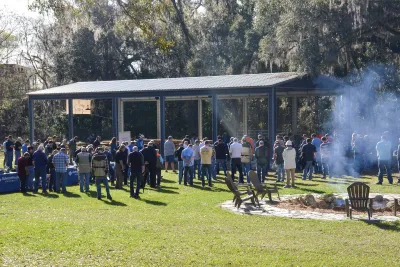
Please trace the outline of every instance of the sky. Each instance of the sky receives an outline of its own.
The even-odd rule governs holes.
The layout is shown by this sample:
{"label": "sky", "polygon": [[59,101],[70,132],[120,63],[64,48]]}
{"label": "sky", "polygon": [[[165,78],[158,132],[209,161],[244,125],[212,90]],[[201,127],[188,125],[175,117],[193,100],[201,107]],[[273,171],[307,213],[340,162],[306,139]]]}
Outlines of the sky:
{"label": "sky", "polygon": [[10,11],[11,11],[19,15],[34,17],[38,16],[38,14],[34,12],[29,11],[28,6],[34,0],[0,0],[0,9],[4,9]]}

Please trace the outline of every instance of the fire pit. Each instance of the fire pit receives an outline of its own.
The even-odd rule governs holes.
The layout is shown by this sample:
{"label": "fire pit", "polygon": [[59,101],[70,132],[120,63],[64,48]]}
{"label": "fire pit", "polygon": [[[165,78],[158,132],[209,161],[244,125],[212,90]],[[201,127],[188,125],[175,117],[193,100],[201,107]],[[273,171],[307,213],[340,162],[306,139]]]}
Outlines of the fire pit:
{"label": "fire pit", "polygon": [[[275,201],[272,203],[266,200],[260,201],[261,208],[255,207],[248,203],[239,209],[235,208],[231,200],[222,204],[223,209],[227,209],[239,214],[248,214],[266,216],[274,216],[291,218],[308,219],[337,220],[347,220],[345,208],[345,199],[347,198],[347,194],[308,194],[304,195],[290,195],[282,196],[280,201]],[[400,220],[400,217],[394,216],[394,199],[400,199],[400,194],[388,194],[384,195],[375,193],[371,193],[369,197],[373,199],[373,218],[383,221],[391,221]],[[358,219],[362,219],[367,218],[367,214],[362,212],[354,212],[353,218]]]}

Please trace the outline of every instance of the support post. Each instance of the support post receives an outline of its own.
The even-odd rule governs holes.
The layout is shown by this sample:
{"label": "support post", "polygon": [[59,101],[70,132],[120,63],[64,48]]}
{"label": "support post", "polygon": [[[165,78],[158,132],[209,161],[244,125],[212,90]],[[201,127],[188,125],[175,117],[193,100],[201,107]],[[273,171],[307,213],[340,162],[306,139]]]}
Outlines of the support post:
{"label": "support post", "polygon": [[277,115],[276,104],[276,89],[272,88],[270,92],[268,94],[268,126],[269,124],[268,130],[270,142],[271,151],[271,156],[273,152],[273,145],[271,145],[274,142],[276,134],[276,119]]}
{"label": "support post", "polygon": [[218,110],[217,103],[218,101],[217,96],[218,95],[214,94],[212,96],[212,138],[213,142],[216,142],[218,129]]}
{"label": "support post", "polygon": [[198,102],[198,137],[200,140],[203,136],[203,128],[202,130],[203,122],[203,114],[202,99],[199,99]]}
{"label": "support post", "polygon": [[165,134],[165,96],[160,96],[159,100],[160,112],[160,122],[159,120],[160,128],[160,143],[159,150],[161,155],[164,156],[164,152]]}
{"label": "support post", "polygon": [[69,139],[72,139],[74,136],[74,131],[73,114],[73,99],[69,99],[67,100],[68,108],[68,121],[69,135]]}
{"label": "support post", "polygon": [[118,122],[118,104],[119,98],[112,98],[112,131],[114,138],[115,136],[118,141],[119,139],[119,134],[118,129],[119,131]]}
{"label": "support post", "polygon": [[247,98],[243,98],[243,135],[247,135],[248,133],[248,113]]}
{"label": "support post", "polygon": [[297,134],[298,120],[298,101],[297,97],[293,96],[292,99],[292,123],[291,127],[292,129],[292,134],[293,136]]}
{"label": "support post", "polygon": [[124,130],[124,101],[121,99],[119,99],[118,104],[118,118],[119,132],[123,132]]}
{"label": "support post", "polygon": [[161,139],[161,111],[160,102],[156,97],[157,101],[156,99],[157,109],[157,139]]}
{"label": "support post", "polygon": [[30,134],[29,135],[31,145],[34,141],[34,132],[35,128],[34,117],[34,104],[32,99],[30,98],[32,97],[28,97],[28,113]]}

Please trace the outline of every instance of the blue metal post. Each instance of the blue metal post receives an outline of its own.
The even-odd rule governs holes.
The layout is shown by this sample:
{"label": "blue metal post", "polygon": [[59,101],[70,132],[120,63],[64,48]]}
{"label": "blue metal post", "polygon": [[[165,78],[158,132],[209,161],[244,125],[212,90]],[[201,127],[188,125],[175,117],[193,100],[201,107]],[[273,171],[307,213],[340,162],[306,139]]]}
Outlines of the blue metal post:
{"label": "blue metal post", "polygon": [[29,126],[30,132],[29,136],[31,144],[34,142],[34,132],[35,128],[34,119],[34,105],[33,101],[29,96],[28,99],[28,112]]}
{"label": "blue metal post", "polygon": [[119,140],[119,136],[118,121],[118,98],[112,98],[112,130],[113,136],[117,138],[117,140]]}
{"label": "blue metal post", "polygon": [[68,121],[69,135],[69,139],[72,139],[74,136],[74,131],[73,114],[73,99],[69,99],[67,100],[68,108]]}
{"label": "blue metal post", "polygon": [[213,142],[216,142],[218,129],[218,113],[217,100],[217,96],[218,95],[214,94],[212,96],[212,138]]}
{"label": "blue metal post", "polygon": [[273,145],[272,145],[275,139],[276,133],[276,120],[277,116],[276,99],[276,90],[277,89],[273,88],[268,92],[268,130],[270,142],[271,151],[273,154]]}
{"label": "blue metal post", "polygon": [[164,152],[165,134],[165,96],[161,96],[159,97],[160,105],[160,129],[161,133],[160,138],[160,153],[163,157],[164,156]]}

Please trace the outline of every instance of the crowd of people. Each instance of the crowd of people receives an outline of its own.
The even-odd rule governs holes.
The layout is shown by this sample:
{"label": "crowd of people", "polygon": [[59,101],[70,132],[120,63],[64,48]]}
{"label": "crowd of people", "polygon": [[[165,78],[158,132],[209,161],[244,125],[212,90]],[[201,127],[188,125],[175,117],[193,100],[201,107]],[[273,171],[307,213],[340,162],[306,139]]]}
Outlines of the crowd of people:
{"label": "crowd of people", "polygon": [[[162,169],[169,170],[177,173],[177,183],[192,187],[194,178],[201,180],[203,188],[207,185],[211,187],[221,169],[226,177],[229,169],[231,173],[231,179],[240,183],[250,183],[249,171],[256,170],[259,181],[264,183],[268,174],[272,169],[277,182],[286,182],[284,188],[294,187],[296,170],[302,170],[301,179],[313,180],[313,173],[322,173],[322,178],[339,177],[345,173],[357,177],[365,170],[376,167],[378,171],[378,184],[383,184],[383,174],[387,174],[388,182],[392,184],[393,157],[397,157],[398,167],[400,167],[400,145],[397,147],[388,140],[388,133],[383,134],[380,141],[375,145],[375,152],[371,148],[371,142],[366,142],[367,136],[362,137],[354,133],[351,140],[351,152],[344,156],[339,140],[332,139],[328,134],[324,136],[310,135],[303,135],[301,141],[297,143],[288,136],[277,135],[275,141],[271,143],[259,133],[257,141],[246,135],[241,138],[228,137],[226,133],[213,143],[206,138],[200,139],[187,136],[176,146],[171,135],[164,144],[164,159],[160,153],[153,139],[145,145],[144,136],[139,136],[135,143],[124,142],[120,144],[114,136],[108,146],[101,145],[101,137],[97,136],[91,145],[78,146],[78,137],[58,142],[56,136],[50,137],[43,143],[39,140],[32,143],[27,139],[24,143],[20,137],[14,141],[11,135],[6,137],[3,145],[5,170],[17,170],[21,183],[21,192],[31,191],[37,193],[40,185],[43,193],[51,192],[66,193],[67,170],[70,165],[76,166],[78,173],[81,192],[89,192],[90,184],[96,184],[97,196],[101,200],[101,184],[105,185],[107,198],[111,199],[109,182],[118,190],[129,184],[131,197],[139,198],[140,189],[147,184],[153,188],[160,187],[162,179]],[[352,170],[346,173],[350,164]],[[342,163],[350,160],[349,164]],[[376,161],[372,155],[376,154]]]}
{"label": "crowd of people", "polygon": [[295,176],[296,170],[302,171],[301,180],[312,180],[314,172],[322,175],[322,179],[346,175],[357,177],[365,170],[378,169],[378,184],[383,184],[383,176],[386,172],[389,184],[393,184],[392,170],[394,157],[397,159],[397,168],[400,168],[400,138],[398,147],[388,140],[389,133],[385,132],[374,146],[367,135],[362,138],[354,132],[350,146],[346,146],[337,139],[333,139],[327,134],[320,136],[311,133],[311,136],[303,135],[301,141],[297,143],[288,136],[277,135],[275,141],[271,144],[259,133],[257,141],[246,135],[240,139],[232,137],[228,138],[226,133],[222,136],[218,136],[216,143],[210,143],[207,138],[199,139],[186,137],[181,141],[176,149],[171,135],[163,146],[166,159],[165,166],[166,171],[170,165],[173,170],[176,160],[178,164],[178,182],[191,185],[195,177],[201,180],[204,187],[206,180],[210,187],[221,167],[226,177],[228,167],[231,171],[231,179],[235,182],[235,176],[238,172],[237,182],[243,183],[246,176],[246,182],[250,184],[249,171],[253,169],[257,171],[258,180],[263,183],[271,170],[275,172],[276,182],[284,182],[287,176],[285,188],[295,187]]}

